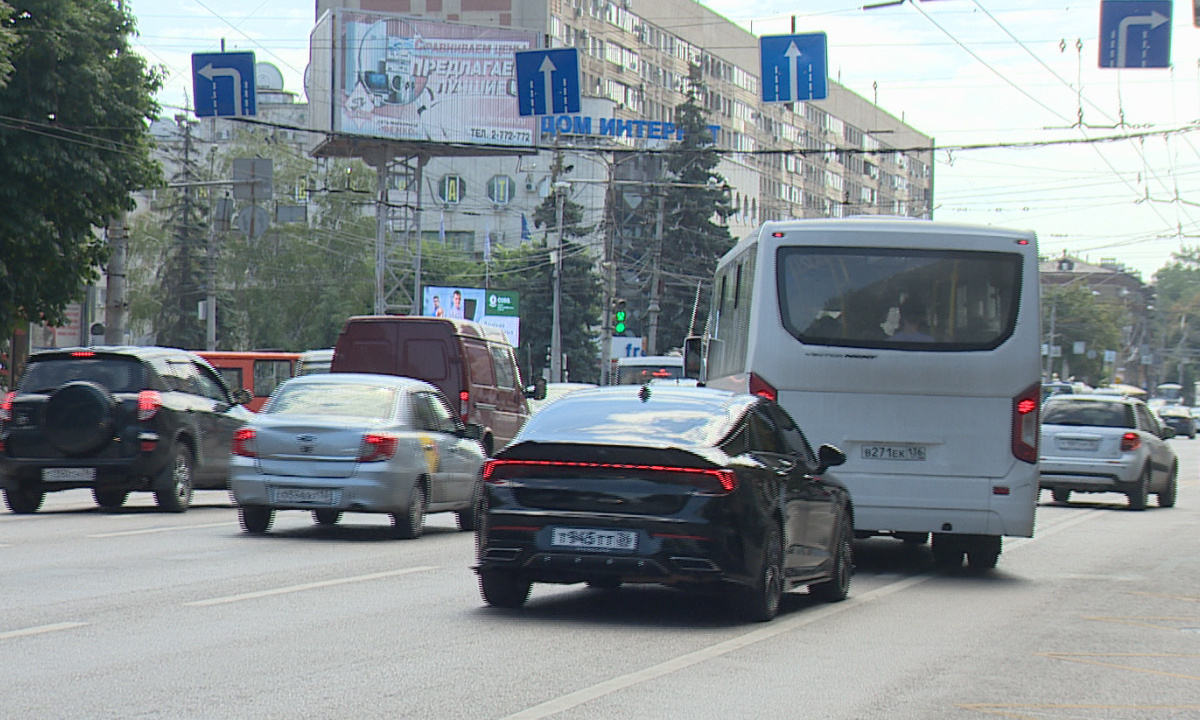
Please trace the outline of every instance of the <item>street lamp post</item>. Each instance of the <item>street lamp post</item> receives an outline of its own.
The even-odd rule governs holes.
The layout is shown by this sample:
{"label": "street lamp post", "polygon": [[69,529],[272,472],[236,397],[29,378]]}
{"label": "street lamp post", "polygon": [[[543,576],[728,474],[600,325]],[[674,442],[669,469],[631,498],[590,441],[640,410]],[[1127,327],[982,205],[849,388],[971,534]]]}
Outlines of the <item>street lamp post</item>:
{"label": "street lamp post", "polygon": [[553,291],[552,310],[550,374],[549,382],[563,382],[562,371],[561,303],[561,285],[562,249],[564,238],[564,208],[566,191],[569,186],[567,182],[560,181],[554,183],[553,187],[556,194],[556,211],[557,229],[555,245],[553,251]]}

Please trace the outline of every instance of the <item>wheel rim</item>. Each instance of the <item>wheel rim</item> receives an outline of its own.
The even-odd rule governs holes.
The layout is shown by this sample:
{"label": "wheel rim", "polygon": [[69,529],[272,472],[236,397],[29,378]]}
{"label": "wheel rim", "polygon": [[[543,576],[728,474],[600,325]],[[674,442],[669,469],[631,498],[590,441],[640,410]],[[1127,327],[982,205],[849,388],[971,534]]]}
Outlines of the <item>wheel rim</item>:
{"label": "wheel rim", "polygon": [[763,573],[764,599],[766,608],[771,616],[775,613],[781,601],[782,593],[782,578],[781,574],[782,552],[781,543],[778,533],[774,532],[771,537]]}
{"label": "wheel rim", "polygon": [[414,489],[413,503],[408,516],[410,527],[410,532],[414,535],[418,534],[423,528],[427,501],[425,492],[423,486],[417,485]]}
{"label": "wheel rim", "polygon": [[185,457],[181,454],[176,457],[172,475],[174,495],[178,500],[185,500],[190,496],[191,486],[191,475],[190,468]]}

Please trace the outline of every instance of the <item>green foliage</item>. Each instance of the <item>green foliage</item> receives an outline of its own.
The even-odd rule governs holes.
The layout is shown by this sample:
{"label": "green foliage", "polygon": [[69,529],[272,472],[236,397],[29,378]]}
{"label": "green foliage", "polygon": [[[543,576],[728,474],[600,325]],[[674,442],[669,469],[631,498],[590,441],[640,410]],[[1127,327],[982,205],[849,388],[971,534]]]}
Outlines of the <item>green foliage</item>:
{"label": "green foliage", "polygon": [[132,205],[131,191],[161,183],[161,171],[150,158],[150,139],[147,121],[158,112],[153,98],[160,85],[160,75],[127,48],[133,18],[111,3],[94,0],[11,0],[0,9],[0,79],[7,75],[7,84],[0,83],[0,205],[6,210],[0,216],[0,324],[5,330],[24,320],[63,321],[66,304],[81,297],[84,283],[97,277],[96,267],[106,259],[107,247],[93,230]]}
{"label": "green foliage", "polygon": [[725,222],[732,210],[725,180],[716,170],[720,158],[708,127],[708,114],[698,100],[704,89],[699,67],[691,66],[687,99],[675,109],[675,124],[684,129],[684,137],[672,145],[667,160],[668,179],[665,185],[664,225],[661,253],[661,294],[657,349],[661,350],[681,346],[686,335],[703,329],[690,327],[692,313],[699,291],[699,308],[707,308],[712,277],[717,261],[734,243]]}
{"label": "green foliage", "polygon": [[1164,351],[1165,361],[1159,365],[1159,382],[1181,382],[1187,390],[1200,376],[1200,371],[1194,367],[1194,361],[1200,357],[1200,247],[1191,247],[1172,254],[1172,262],[1155,272],[1156,308],[1151,336]]}
{"label": "green foliage", "polygon": [[[1063,358],[1053,358],[1052,371],[1064,380],[1070,377],[1098,386],[1113,379],[1105,374],[1112,370],[1104,365],[1103,356],[1104,350],[1117,350],[1121,348],[1121,329],[1130,323],[1128,310],[1118,302],[1100,299],[1086,285],[1068,285],[1046,288],[1042,300],[1043,337],[1052,337],[1052,344],[1062,347]],[[1076,342],[1084,342],[1087,350],[1094,351],[1091,355],[1074,355],[1072,351]]]}

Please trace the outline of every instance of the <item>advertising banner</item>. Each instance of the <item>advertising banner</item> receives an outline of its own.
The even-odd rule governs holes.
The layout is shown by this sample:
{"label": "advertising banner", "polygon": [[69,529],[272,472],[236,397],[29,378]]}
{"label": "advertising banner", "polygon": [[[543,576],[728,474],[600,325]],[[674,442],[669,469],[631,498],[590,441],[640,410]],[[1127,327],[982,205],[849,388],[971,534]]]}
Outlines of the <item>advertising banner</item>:
{"label": "advertising banner", "polygon": [[[516,89],[514,52],[536,48],[537,34],[528,31],[470,26],[395,15],[341,10],[333,39],[333,63],[316,65],[338,69],[332,83],[334,131],[400,140],[517,146],[533,145],[535,118],[519,116]],[[314,56],[320,52],[314,43]]]}
{"label": "advertising banner", "polygon": [[423,292],[422,315],[429,316],[471,320],[480,324],[498,328],[504,331],[510,344],[515,348],[519,343],[519,292],[457,287],[425,286]]}

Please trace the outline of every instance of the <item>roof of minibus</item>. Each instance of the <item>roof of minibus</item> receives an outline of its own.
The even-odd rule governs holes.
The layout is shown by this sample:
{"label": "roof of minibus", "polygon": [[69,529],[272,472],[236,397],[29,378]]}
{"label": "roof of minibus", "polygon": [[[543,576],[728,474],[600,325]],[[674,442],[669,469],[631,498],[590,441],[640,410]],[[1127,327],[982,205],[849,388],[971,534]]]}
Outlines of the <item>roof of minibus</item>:
{"label": "roof of minibus", "polygon": [[1036,235],[1034,231],[928,220],[903,216],[878,215],[874,216],[856,216],[840,218],[819,218],[772,221],[765,222],[741,240],[722,257],[722,261],[740,254],[746,247],[772,232],[786,233],[782,240],[787,241],[787,235],[799,232],[850,233],[888,233],[905,234],[918,233],[934,236],[976,236],[983,242],[996,239],[1029,241],[1030,250],[1036,259]]}

